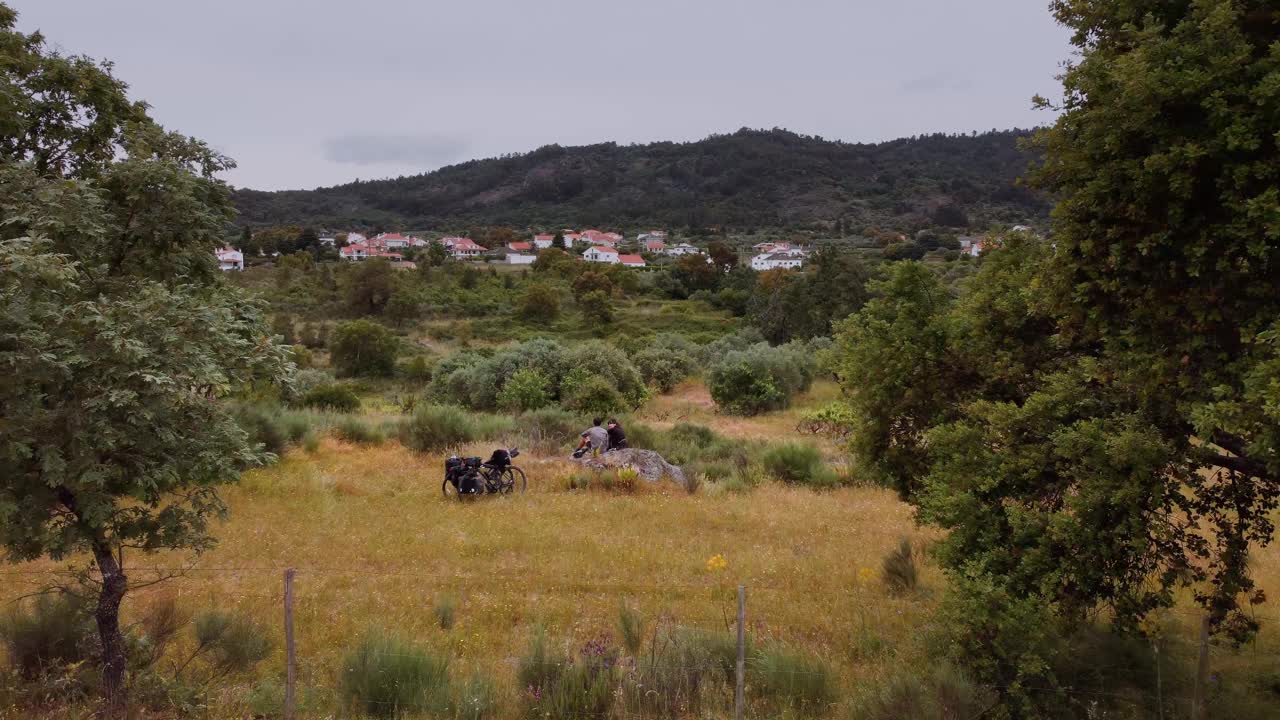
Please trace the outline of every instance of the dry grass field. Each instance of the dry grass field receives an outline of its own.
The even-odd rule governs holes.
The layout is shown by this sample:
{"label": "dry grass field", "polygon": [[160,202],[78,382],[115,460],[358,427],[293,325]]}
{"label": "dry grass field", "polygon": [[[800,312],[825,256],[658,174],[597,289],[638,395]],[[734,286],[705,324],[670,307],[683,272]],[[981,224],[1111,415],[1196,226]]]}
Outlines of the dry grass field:
{"label": "dry grass field", "polygon": [[[262,622],[276,643],[274,652],[255,677],[237,678],[210,690],[208,717],[247,717],[253,688],[283,678],[282,568],[296,568],[296,628],[304,717],[333,717],[342,655],[368,630],[386,630],[447,656],[458,676],[482,670],[498,682],[503,717],[515,717],[520,692],[515,678],[517,661],[536,626],[567,647],[605,636],[617,642],[620,605],[636,607],[650,624],[674,623],[727,634],[733,623],[736,585],[748,587],[748,634],[756,641],[773,640],[825,661],[836,679],[842,706],[903,667],[922,662],[930,616],[945,582],[937,568],[923,559],[920,589],[903,597],[887,593],[880,580],[881,558],[905,536],[923,550],[933,533],[915,527],[908,507],[884,489],[851,488],[822,492],[765,483],[748,492],[726,492],[709,483],[692,495],[673,485],[643,486],[630,493],[567,489],[572,466],[560,458],[520,456],[531,486],[525,495],[463,503],[440,494],[443,454],[415,454],[394,442],[362,447],[327,438],[312,452],[297,448],[276,465],[251,471],[225,494],[231,514],[216,530],[220,543],[183,576],[130,594],[125,614],[135,618],[163,597],[173,597],[185,610],[231,609]],[[715,415],[699,385],[691,384],[653,402],[639,416],[656,425],[680,420],[708,424],[722,434],[752,439],[792,436],[798,409],[763,418],[730,420]],[[1218,668],[1253,667],[1280,652],[1274,621],[1255,645],[1235,654],[1223,652]],[[1280,552],[1260,551],[1254,563],[1271,597],[1280,596]],[[135,581],[184,561],[178,555],[131,559]],[[2,594],[9,601],[48,579],[38,573],[7,575]],[[1194,640],[1195,617],[1178,612],[1164,618],[1171,638]],[[451,602],[457,606],[453,627],[443,630],[434,608]],[[829,400],[833,389],[821,383],[800,408]],[[464,450],[485,456],[496,444],[484,442]],[[52,565],[38,564],[9,570],[49,570]]]}

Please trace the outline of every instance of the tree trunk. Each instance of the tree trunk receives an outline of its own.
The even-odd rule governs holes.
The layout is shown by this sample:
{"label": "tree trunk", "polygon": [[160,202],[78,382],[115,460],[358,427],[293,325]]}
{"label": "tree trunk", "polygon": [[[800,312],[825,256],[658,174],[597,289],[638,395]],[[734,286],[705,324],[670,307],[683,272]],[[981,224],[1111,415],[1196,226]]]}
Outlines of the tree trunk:
{"label": "tree trunk", "polygon": [[119,618],[121,604],[128,587],[127,578],[105,540],[99,540],[94,543],[93,550],[102,578],[102,587],[95,612],[95,617],[103,655],[103,691],[107,703],[106,714],[110,716],[120,715],[126,706],[126,689],[125,680],[127,661],[125,645]]}

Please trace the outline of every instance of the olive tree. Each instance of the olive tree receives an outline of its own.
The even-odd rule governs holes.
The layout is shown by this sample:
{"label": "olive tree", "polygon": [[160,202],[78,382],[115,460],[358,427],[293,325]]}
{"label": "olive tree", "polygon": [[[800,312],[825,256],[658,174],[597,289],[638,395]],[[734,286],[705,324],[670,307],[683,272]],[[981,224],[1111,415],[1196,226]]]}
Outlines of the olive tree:
{"label": "olive tree", "polygon": [[128,560],[133,554],[175,549],[199,552],[213,544],[209,523],[225,512],[216,487],[237,479],[241,469],[265,458],[234,421],[225,401],[240,385],[252,380],[283,381],[290,368],[267,328],[261,310],[222,282],[211,255],[232,216],[227,186],[215,177],[232,163],[195,139],[164,131],[150,119],[143,104],[131,102],[108,65],[51,51],[40,36],[15,31],[16,13],[0,4],[0,372],[0,541],[9,559],[85,560],[86,574],[98,587],[95,617],[103,657],[103,690],[115,711],[123,707],[127,661],[119,608],[129,588]]}

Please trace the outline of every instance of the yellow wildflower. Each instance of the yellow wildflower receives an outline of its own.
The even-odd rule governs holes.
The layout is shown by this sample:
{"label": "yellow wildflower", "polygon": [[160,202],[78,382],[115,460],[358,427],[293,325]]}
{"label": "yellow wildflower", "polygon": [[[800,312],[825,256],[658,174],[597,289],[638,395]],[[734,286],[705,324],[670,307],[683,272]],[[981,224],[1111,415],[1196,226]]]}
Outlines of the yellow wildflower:
{"label": "yellow wildflower", "polygon": [[708,571],[715,572],[723,571],[728,567],[728,563],[722,554],[717,554],[709,558],[706,565]]}

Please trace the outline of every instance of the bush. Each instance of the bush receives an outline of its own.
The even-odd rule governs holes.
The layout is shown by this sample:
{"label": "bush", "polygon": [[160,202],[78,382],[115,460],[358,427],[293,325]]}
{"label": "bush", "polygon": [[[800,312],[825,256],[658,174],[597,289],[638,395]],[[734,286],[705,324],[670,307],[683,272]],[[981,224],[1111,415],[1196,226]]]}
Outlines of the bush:
{"label": "bush", "polygon": [[643,641],[644,625],[644,618],[637,610],[624,602],[620,607],[618,622],[624,646],[633,656],[639,653]]}
{"label": "bush", "polygon": [[277,456],[283,454],[288,440],[288,431],[279,412],[252,405],[244,405],[236,408],[235,413],[238,424],[248,434],[250,443],[262,446],[262,449]]}
{"label": "bush", "polygon": [[549,651],[544,633],[537,631],[531,641],[529,651],[521,658],[518,668],[518,682],[524,690],[525,712],[528,718],[586,719],[606,717],[613,702],[617,681],[615,670],[617,652],[604,641],[594,640],[585,644],[571,662],[561,653]]}
{"label": "bush", "polygon": [[351,388],[340,384],[333,383],[313,388],[303,396],[300,402],[302,406],[346,413],[358,411],[361,405],[360,399]]}
{"label": "bush", "polygon": [[681,718],[699,715],[706,686],[717,681],[721,673],[720,660],[709,647],[700,642],[700,636],[675,627],[657,635],[648,653],[636,656],[634,669],[624,678],[622,689],[623,704],[627,713],[645,717]]}
{"label": "bush", "polygon": [[547,406],[551,401],[549,390],[550,382],[544,374],[532,368],[524,368],[515,372],[506,382],[497,396],[497,403],[500,408],[514,412],[531,411]]}
{"label": "bush", "polygon": [[553,286],[543,283],[533,283],[526,288],[519,301],[519,315],[527,320],[543,323],[548,323],[555,320],[559,316],[560,310],[560,293]]}
{"label": "bush", "polygon": [[250,670],[270,654],[272,647],[270,636],[262,625],[231,613],[217,610],[210,610],[197,615],[194,626],[197,649],[192,658],[201,656],[209,666],[214,677],[220,677],[233,672],[245,672]]}
{"label": "bush", "polygon": [[298,370],[295,374],[293,380],[293,397],[298,398],[303,397],[314,388],[333,383],[333,376],[325,370],[310,368]]}
{"label": "bush", "polygon": [[341,439],[348,442],[364,445],[373,445],[380,444],[386,441],[387,435],[383,428],[355,417],[341,417],[334,426],[334,433]]}
{"label": "bush", "polygon": [[576,411],[589,414],[606,415],[627,409],[627,403],[617,389],[604,378],[592,376],[582,381],[566,393],[564,400],[566,406]]}
{"label": "bush", "polygon": [[779,646],[767,646],[751,657],[751,670],[757,695],[773,700],[786,707],[797,708],[812,714],[818,714],[830,708],[836,697],[834,680],[831,671],[819,659],[793,653]]}
{"label": "bush", "polygon": [[759,344],[744,350],[730,352],[711,364],[708,374],[708,388],[715,402],[726,412],[739,415],[752,415],[785,408],[795,394],[807,390],[812,383],[816,367],[814,356],[802,344],[775,347]]}
{"label": "bush", "polygon": [[932,667],[926,674],[900,673],[892,675],[885,681],[877,683],[873,690],[861,697],[856,704],[855,715],[859,720],[897,720],[904,718],[927,720],[950,720],[954,718],[977,718],[992,705],[993,699],[990,692],[980,688],[952,665],[945,663]]}
{"label": "bush", "polygon": [[417,382],[426,382],[431,379],[433,369],[431,361],[425,355],[416,355],[404,363],[401,368],[401,372],[406,379]]}
{"label": "bush", "polygon": [[644,347],[634,354],[634,363],[646,383],[663,393],[671,391],[676,385],[696,372],[698,364],[695,347],[682,337],[674,335],[661,335],[646,343]]}
{"label": "bush", "polygon": [[763,457],[763,463],[768,472],[784,483],[823,488],[836,486],[839,481],[838,476],[827,467],[820,451],[813,446],[795,443],[785,443],[768,448]]}
{"label": "bush", "polygon": [[902,594],[915,590],[918,580],[918,575],[913,548],[909,539],[903,537],[897,547],[886,555],[882,563],[882,569],[883,581],[891,593]]}
{"label": "bush", "polygon": [[347,653],[342,664],[339,693],[347,709],[377,717],[397,717],[407,713],[443,713],[449,708],[448,661],[437,658],[410,644],[379,633],[370,633]]}
{"label": "bush", "polygon": [[473,422],[462,410],[451,406],[427,405],[418,409],[409,420],[402,422],[399,432],[400,441],[407,447],[422,452],[434,451],[471,442],[477,439],[477,430]]}
{"label": "bush", "polygon": [[379,324],[366,320],[356,320],[338,325],[333,331],[330,338],[330,361],[339,377],[358,376],[389,376],[393,374],[398,348],[398,341],[390,330]]}
{"label": "bush", "polygon": [[0,639],[3,643],[10,663],[29,681],[55,670],[85,660],[90,656],[96,640],[90,615],[81,600],[69,594],[38,595],[25,611],[22,605],[14,605],[0,622]]}

